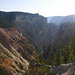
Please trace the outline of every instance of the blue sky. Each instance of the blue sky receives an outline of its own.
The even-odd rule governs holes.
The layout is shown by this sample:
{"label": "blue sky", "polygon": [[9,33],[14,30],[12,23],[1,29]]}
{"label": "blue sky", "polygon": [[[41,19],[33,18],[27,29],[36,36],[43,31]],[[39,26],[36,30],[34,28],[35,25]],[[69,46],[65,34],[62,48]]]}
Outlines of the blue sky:
{"label": "blue sky", "polygon": [[75,14],[75,0],[0,0],[0,11],[19,11],[33,13],[40,13],[38,14],[42,15],[46,17],[51,16],[64,16],[68,15]]}

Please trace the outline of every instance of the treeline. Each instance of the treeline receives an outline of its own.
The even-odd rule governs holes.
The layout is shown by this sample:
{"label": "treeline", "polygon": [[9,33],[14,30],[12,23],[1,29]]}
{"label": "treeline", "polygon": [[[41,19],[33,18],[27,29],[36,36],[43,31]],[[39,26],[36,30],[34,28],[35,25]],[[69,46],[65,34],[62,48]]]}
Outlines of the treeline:
{"label": "treeline", "polygon": [[13,26],[12,25],[12,21],[10,20],[12,20],[11,13],[7,14],[9,13],[4,12],[0,12],[0,27],[5,28]]}
{"label": "treeline", "polygon": [[0,27],[4,28],[11,27],[14,25],[14,21],[16,16],[13,12],[0,12]]}
{"label": "treeline", "polygon": [[62,49],[60,44],[57,48],[57,50],[54,56],[53,55],[52,65],[59,65],[65,63],[65,64],[70,63],[74,61],[75,61],[75,33],[71,38],[70,42],[67,42],[67,43],[63,49]]}
{"label": "treeline", "polygon": [[14,21],[15,21],[17,15],[24,15],[24,16],[29,18],[30,17],[32,21],[32,18],[36,16],[37,17],[41,15],[37,14],[33,14],[20,12],[4,12],[0,11],[0,27],[3,28],[12,27],[14,25]]}
{"label": "treeline", "polygon": [[45,58],[51,61],[48,62],[52,63],[52,60],[53,56],[56,52],[58,45],[61,44],[61,49],[63,49],[64,48],[66,44],[69,44],[66,42],[70,42],[71,37],[74,33],[75,35],[75,23],[69,23],[71,22],[66,23],[61,24],[61,26],[60,26],[58,31],[53,41],[48,47],[49,48],[45,50]]}
{"label": "treeline", "polygon": [[39,54],[36,58],[35,62],[45,64],[46,64],[50,65],[48,64],[53,65],[59,65],[65,63],[65,64],[70,63],[74,61],[75,61],[75,33],[74,36],[73,34],[71,38],[69,43],[68,41],[63,49],[61,45],[62,44],[59,44],[56,51],[53,55],[52,57],[45,58],[45,53],[43,53],[45,52],[41,53],[42,49],[40,47],[39,50],[40,50]]}

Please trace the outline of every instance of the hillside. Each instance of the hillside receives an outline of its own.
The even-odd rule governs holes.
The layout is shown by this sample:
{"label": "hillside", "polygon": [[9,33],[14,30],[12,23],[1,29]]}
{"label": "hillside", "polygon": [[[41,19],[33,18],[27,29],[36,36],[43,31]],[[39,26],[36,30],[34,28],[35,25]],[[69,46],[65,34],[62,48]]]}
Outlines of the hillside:
{"label": "hillside", "polygon": [[20,14],[16,16],[15,23],[16,27],[21,34],[22,32],[22,35],[28,38],[28,41],[29,39],[32,44],[33,42],[33,45],[37,48],[40,46],[44,48],[44,46],[46,46],[50,44],[54,38],[58,30],[58,27],[54,24],[47,24],[47,19],[45,17],[38,15],[40,14],[33,14],[35,15],[30,14],[32,15],[26,14],[28,15],[22,14],[20,12]]}
{"label": "hillside", "polygon": [[70,16],[66,16],[61,20],[60,24],[69,22],[74,23],[75,23],[75,15],[68,15]]}
{"label": "hillside", "polygon": [[57,31],[58,31],[58,27],[54,24],[49,24],[47,23],[47,19],[45,17],[41,16],[38,14],[34,14],[19,12],[0,12],[1,17],[0,15],[1,18],[0,23],[0,27],[4,28],[9,27],[13,27],[14,26],[18,29],[19,33],[20,33],[24,36],[37,48],[40,46],[44,48],[44,46],[46,46],[50,44],[53,40],[56,35]]}
{"label": "hillside", "polygon": [[21,72],[21,74],[25,72],[25,70],[27,70],[29,65],[29,61],[34,59],[34,57],[32,56],[35,50],[34,46],[28,42],[28,40],[19,33],[16,28],[8,28],[6,29],[0,28],[0,69],[4,71],[2,72],[0,72],[1,73],[2,73],[7,71],[8,75],[11,74],[12,75],[16,74],[17,75],[19,73],[20,74]]}
{"label": "hillside", "polygon": [[[56,59],[57,54],[64,58],[64,48],[68,41],[68,43],[67,47],[68,47],[70,51],[72,50],[74,51],[74,44],[73,47],[70,44],[71,41],[70,40],[72,35],[75,34],[75,29],[74,16],[70,15],[68,19],[68,16],[65,17],[61,16],[57,16],[53,17],[53,19],[51,18],[52,23],[47,23],[47,18],[44,17],[38,14],[25,13],[21,12],[2,12],[1,10],[0,15],[0,71],[1,69],[0,73],[4,75],[6,74],[9,75],[20,75],[25,74],[25,72],[29,74],[36,74],[35,69],[37,72],[37,74],[44,74],[48,73],[51,74],[51,67],[50,70],[48,66],[52,65],[54,68],[54,63],[57,64]],[[73,53],[74,52],[68,52],[70,53],[70,56],[69,56],[71,61],[70,62],[74,61],[74,56],[73,58],[74,53],[71,58],[71,53]],[[57,70],[58,69],[58,65],[62,64],[61,62],[60,64],[56,65]],[[56,73],[56,70],[54,73],[58,74],[58,70]],[[70,60],[68,60],[64,62],[66,62],[66,63]],[[72,57],[73,59],[72,61],[71,59]],[[56,53],[59,52],[60,54]]]}
{"label": "hillside", "polygon": [[61,25],[59,28],[58,32],[54,41],[54,45],[57,46],[59,44],[63,45],[62,46],[62,47],[68,42],[69,42],[72,35],[75,34],[75,23],[69,23],[71,22],[62,24]]}
{"label": "hillside", "polygon": [[53,41],[50,45],[48,50],[46,51],[46,55],[45,56],[49,58],[49,57],[53,56],[53,55],[56,51],[59,44],[62,46],[62,50],[68,42],[70,42],[71,37],[74,33],[75,35],[75,23],[72,23],[68,22],[70,23],[65,23],[60,25],[59,28],[59,29],[56,35],[54,40]]}
{"label": "hillside", "polygon": [[69,15],[67,16],[59,16],[47,17],[47,22],[50,23],[54,23],[58,26],[59,26],[63,23],[68,23],[66,22],[75,23],[75,15]]}
{"label": "hillside", "polygon": [[55,16],[51,17],[48,17],[47,19],[48,23],[54,23],[58,26],[59,26],[61,21],[66,17],[64,16]]}

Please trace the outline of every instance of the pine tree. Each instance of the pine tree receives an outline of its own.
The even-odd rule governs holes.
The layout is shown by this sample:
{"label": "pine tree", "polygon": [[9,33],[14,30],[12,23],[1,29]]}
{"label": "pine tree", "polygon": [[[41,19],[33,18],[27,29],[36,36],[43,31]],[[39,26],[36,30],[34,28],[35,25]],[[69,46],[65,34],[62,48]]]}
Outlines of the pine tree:
{"label": "pine tree", "polygon": [[53,63],[51,64],[55,65],[59,65],[63,63],[63,58],[62,54],[61,45],[59,45],[57,49],[57,51],[55,55],[54,54]]}
{"label": "pine tree", "polygon": [[70,53],[68,59],[68,63],[71,62],[73,62],[75,59],[75,36],[74,34],[71,38],[69,46],[69,49]]}
{"label": "pine tree", "polygon": [[70,42],[71,50],[73,50],[73,54],[75,55],[75,33],[71,38]]}
{"label": "pine tree", "polygon": [[65,46],[64,51],[64,63],[66,64],[68,60],[70,54],[70,50],[68,44],[68,42]]}
{"label": "pine tree", "polygon": [[64,50],[64,63],[69,63],[74,61],[75,59],[75,36],[74,34],[71,38],[70,43],[66,44]]}

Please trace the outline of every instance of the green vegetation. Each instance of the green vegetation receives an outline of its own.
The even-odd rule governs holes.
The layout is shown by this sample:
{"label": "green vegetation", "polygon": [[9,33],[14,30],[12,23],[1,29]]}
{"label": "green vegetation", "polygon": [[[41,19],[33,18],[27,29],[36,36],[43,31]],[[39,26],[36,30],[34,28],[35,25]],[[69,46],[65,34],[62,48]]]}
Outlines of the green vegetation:
{"label": "green vegetation", "polygon": [[75,59],[75,36],[74,34],[71,38],[70,43],[67,44],[64,49],[64,63],[69,63],[74,61]]}
{"label": "green vegetation", "polygon": [[54,55],[52,64],[55,65],[59,65],[63,63],[63,59],[61,46],[60,44],[57,49],[56,54]]}
{"label": "green vegetation", "polygon": [[31,63],[30,64],[28,71],[25,71],[27,72],[23,75],[53,75],[53,74],[49,68],[45,66],[42,66],[38,64],[39,65],[35,65]]}
{"label": "green vegetation", "polygon": [[[43,49],[40,45],[38,48],[38,53],[35,57],[35,58],[34,62],[38,63],[41,64],[39,63],[45,64],[45,60],[44,62],[45,58],[44,60],[44,55],[42,51]],[[42,52],[42,53],[41,54],[41,52]]]}
{"label": "green vegetation", "polygon": [[[46,66],[44,65],[59,65],[63,63],[67,64],[68,63],[75,61],[75,35],[72,36],[71,41],[70,39],[71,35],[75,33],[75,23],[65,23],[60,26],[59,31],[58,30],[58,27],[54,25],[56,24],[47,24],[46,21],[47,20],[42,18],[44,17],[40,17],[39,19],[39,15],[35,15],[35,18],[34,15],[25,13],[21,13],[21,14],[26,14],[24,15],[25,19],[23,21],[24,23],[21,22],[21,21],[17,23],[21,24],[19,23],[21,23],[25,26],[20,28],[23,28],[27,30],[24,30],[28,33],[28,37],[31,36],[34,39],[36,39],[31,41],[33,42],[34,42],[33,44],[35,45],[36,43],[41,45],[40,47],[39,45],[38,49],[37,53],[38,51],[37,57],[35,54],[34,57],[35,55],[35,60],[30,63],[29,70],[24,74],[27,75],[54,75],[51,73],[51,69],[50,69]],[[3,28],[13,27],[14,23],[14,22],[16,15],[19,15],[20,13],[14,13],[16,12],[11,13],[13,12],[8,13],[4,12],[0,12],[0,27]],[[34,49],[33,48],[30,44],[26,43],[24,43],[20,40],[19,42],[21,43],[20,45],[19,43],[19,46],[20,50],[18,50],[22,55],[24,57],[28,60],[31,61],[28,59],[31,59],[27,56],[32,55]],[[9,57],[10,57],[9,54],[5,53],[7,52],[2,52],[2,53],[0,51],[1,54],[4,53],[3,54],[8,56]],[[50,41],[51,43],[50,49],[48,48],[47,47],[48,45]],[[45,49],[47,48],[48,50],[49,51],[45,50]],[[43,51],[42,53],[43,49],[44,47],[44,53]],[[51,41],[54,39],[54,42]],[[30,28],[26,28],[26,26],[28,27]],[[3,46],[7,46],[6,44]],[[46,22],[47,25],[45,25]],[[27,37],[28,41],[29,39]],[[36,40],[37,38],[37,41],[34,41]],[[43,48],[41,47],[43,45]],[[24,51],[25,49],[26,51],[26,52]],[[22,47],[21,46],[21,45],[22,43]],[[2,64],[2,59],[1,62]],[[31,33],[30,31],[31,29]],[[58,32],[57,34],[57,30]],[[68,44],[67,42],[68,40]],[[57,46],[57,50],[56,48]],[[26,16],[27,15],[29,16]],[[32,25],[34,26],[31,26]],[[46,27],[47,26],[49,27]],[[39,39],[40,38],[42,39]],[[4,45],[4,42],[3,43]],[[42,42],[42,45],[41,44]],[[59,45],[60,44],[62,45]],[[26,47],[23,47],[24,46]],[[2,68],[2,65],[1,66]],[[31,38],[30,39],[31,40]]]}
{"label": "green vegetation", "polygon": [[35,56],[35,60],[31,61],[28,71],[25,71],[27,72],[23,75],[53,75],[52,71],[51,73],[51,68],[50,68],[44,65],[48,65],[47,64],[48,61],[45,59],[44,54],[42,51],[43,50],[41,46],[39,46],[38,49],[38,54],[39,55]]}
{"label": "green vegetation", "polygon": [[[56,52],[53,57],[53,60],[51,57],[52,61],[50,64],[50,65],[55,66],[53,65],[59,65],[65,63],[65,64],[75,61],[75,36],[74,34],[71,38],[70,42],[67,43],[63,49],[59,43],[59,47],[58,45]],[[44,54],[45,53],[41,53],[42,49],[41,47],[38,47],[39,51],[39,55],[37,57],[36,55],[36,59],[37,60],[31,61],[35,63],[31,63],[29,69],[25,74],[26,75],[53,75],[50,68],[49,68],[45,66],[42,65],[47,65],[48,64],[49,65],[49,63],[50,59],[45,59]],[[36,63],[36,65],[33,64]],[[48,62],[48,63],[47,64],[47,62]]]}
{"label": "green vegetation", "polygon": [[50,71],[48,67],[41,67],[43,68],[39,71],[39,75],[53,75],[53,72],[52,74],[51,69]]}
{"label": "green vegetation", "polygon": [[55,65],[59,65],[63,63],[68,64],[66,63],[70,63],[74,61],[75,61],[75,36],[74,34],[71,38],[70,42],[66,44],[64,49],[62,50],[61,46],[59,45],[57,49],[57,51],[54,56],[53,59],[53,60],[52,64]]}
{"label": "green vegetation", "polygon": [[14,13],[12,13],[0,12],[0,27],[3,28],[11,27],[15,24],[13,23],[15,18],[15,17]]}

